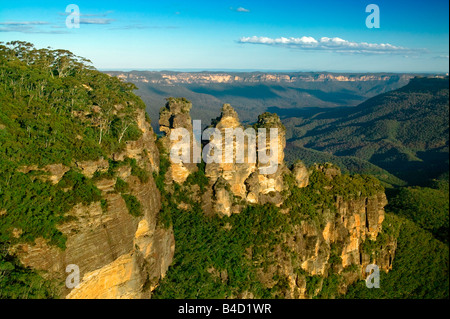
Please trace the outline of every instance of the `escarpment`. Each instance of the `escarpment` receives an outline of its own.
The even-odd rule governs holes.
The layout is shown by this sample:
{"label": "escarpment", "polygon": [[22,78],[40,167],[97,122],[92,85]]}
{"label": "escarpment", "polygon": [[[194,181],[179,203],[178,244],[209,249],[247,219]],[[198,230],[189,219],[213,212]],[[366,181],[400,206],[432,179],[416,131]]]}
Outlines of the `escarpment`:
{"label": "escarpment", "polygon": [[[237,114],[230,105],[225,104],[220,115],[205,131],[210,130],[209,141],[203,140],[203,151],[220,150],[220,161],[208,162],[199,167],[208,179],[202,190],[187,176],[187,182],[178,184],[184,199],[178,214],[185,214],[191,210],[185,195],[189,194],[191,203],[200,203],[204,214],[227,220],[225,227],[240,233],[233,226],[233,217],[248,212],[248,207],[263,207],[261,213],[275,209],[283,222],[271,230],[275,235],[274,243],[261,246],[249,244],[244,257],[250,260],[258,281],[268,290],[280,297],[289,298],[335,297],[346,292],[348,286],[358,280],[363,280],[367,276],[366,267],[370,264],[375,264],[383,271],[389,271],[392,267],[396,246],[396,238],[383,232],[385,215],[384,208],[387,202],[384,190],[379,181],[369,176],[353,176],[342,174],[339,168],[329,163],[308,168],[300,160],[289,169],[284,162],[285,131],[278,116],[264,112],[253,126],[243,127]],[[270,165],[266,162],[262,163],[260,155],[269,154],[275,143],[278,149],[276,164],[277,169],[269,174],[259,169]],[[252,138],[258,139],[259,129],[269,130],[276,127],[278,135],[271,139],[266,134],[265,143],[253,144]],[[227,297],[247,298],[258,297],[257,291],[245,290]],[[226,132],[248,132],[243,142],[235,135],[227,139]],[[255,161],[251,162],[249,148],[255,145]],[[231,145],[228,150],[235,160],[227,162],[225,148]],[[228,271],[209,264],[208,268],[220,273]],[[244,151],[244,162],[236,162],[239,151]],[[249,128],[254,128],[255,136],[251,136]],[[249,231],[257,233],[263,230],[256,228]],[[330,294],[331,286],[334,292]]]}
{"label": "escarpment", "polygon": [[157,223],[161,199],[152,174],[159,169],[159,153],[155,143],[155,136],[142,108],[135,111],[133,115],[142,136],[135,141],[127,141],[124,150],[111,154],[109,158],[92,161],[74,161],[71,167],[60,165],[50,165],[42,170],[50,172],[45,178],[56,184],[64,178],[64,174],[70,170],[76,169],[86,178],[90,179],[100,193],[101,200],[86,204],[80,202],[66,213],[65,221],[56,227],[67,237],[65,250],[50,245],[42,238],[35,239],[34,244],[26,243],[14,245],[9,251],[18,257],[24,265],[42,272],[46,278],[64,282],[69,274],[65,272],[67,266],[74,265],[79,269],[80,281],[78,289],[70,289],[65,286],[61,289],[60,296],[73,299],[83,298],[149,298],[160,278],[164,276],[173,258],[175,244],[172,230],[162,228]]}

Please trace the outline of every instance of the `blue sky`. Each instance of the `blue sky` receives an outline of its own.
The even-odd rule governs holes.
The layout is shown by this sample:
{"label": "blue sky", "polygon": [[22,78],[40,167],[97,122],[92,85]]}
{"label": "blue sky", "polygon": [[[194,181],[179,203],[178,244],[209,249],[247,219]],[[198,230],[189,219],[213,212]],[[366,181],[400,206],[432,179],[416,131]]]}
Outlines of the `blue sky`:
{"label": "blue sky", "polygon": [[[0,5],[0,41],[22,40],[32,42],[38,47],[64,48],[93,61],[95,67],[102,69],[180,69],[216,70],[220,69],[326,71],[371,72],[448,72],[449,64],[448,28],[449,24],[448,1],[439,0],[417,1],[394,0],[310,1],[226,1],[222,0],[210,1],[77,1],[7,1],[1,0]],[[81,15],[80,29],[66,27],[66,6],[73,3],[79,6]],[[371,3],[378,5],[380,12],[380,28],[366,28],[366,6]]]}

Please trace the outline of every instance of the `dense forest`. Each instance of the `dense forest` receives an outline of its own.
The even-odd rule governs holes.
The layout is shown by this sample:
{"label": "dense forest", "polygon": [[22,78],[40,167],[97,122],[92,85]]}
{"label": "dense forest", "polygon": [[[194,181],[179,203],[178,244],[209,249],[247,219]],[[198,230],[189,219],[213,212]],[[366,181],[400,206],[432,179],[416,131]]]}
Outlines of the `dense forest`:
{"label": "dense forest", "polygon": [[[421,78],[417,77],[404,87],[372,98],[353,108],[319,109],[307,112],[301,112],[297,115],[289,114],[283,121],[288,130],[288,160],[292,161],[301,154],[306,162],[315,160],[316,156],[327,156],[334,155],[340,158],[358,158],[361,166],[355,165],[355,159],[348,164],[349,169],[356,172],[360,170],[367,172],[367,162],[377,166],[390,174],[384,174],[372,167],[373,173],[388,183],[398,186],[402,184],[399,180],[422,185],[431,178],[435,178],[448,171],[449,143],[449,78]],[[313,152],[308,150],[320,151],[324,154]]]}
{"label": "dense forest", "polygon": [[[295,259],[295,253],[286,242],[286,238],[305,220],[318,225],[324,225],[324,216],[318,212],[318,206],[335,212],[335,201],[336,195],[348,199],[360,196],[373,196],[384,189],[376,178],[369,176],[343,174],[330,181],[323,172],[316,171],[311,175],[311,185],[303,189],[296,187],[293,176],[288,173],[284,178],[289,187],[286,191],[287,199],[280,208],[272,204],[258,205],[246,205],[241,213],[225,217],[205,215],[195,193],[196,188],[200,190],[209,182],[204,174],[204,163],[198,165],[200,169],[181,185],[175,184],[170,196],[163,183],[158,183],[164,179],[168,165],[167,155],[163,155],[159,175],[155,177],[160,190],[164,194],[163,219],[166,227],[173,226],[176,243],[175,259],[167,275],[153,294],[154,299],[240,298],[248,297],[257,298],[284,298],[289,285],[287,276],[275,273],[271,279],[276,283],[269,288],[261,281],[260,274],[280,262],[274,252],[277,248],[290,253],[290,258]],[[329,274],[316,298],[339,298],[338,288],[344,276],[336,274]],[[309,276],[301,269],[297,269],[297,271],[306,276],[311,297],[314,285],[321,276]],[[331,261],[340,262],[337,246]],[[181,203],[188,204],[189,210],[179,208]],[[287,209],[289,214],[280,212]]]}

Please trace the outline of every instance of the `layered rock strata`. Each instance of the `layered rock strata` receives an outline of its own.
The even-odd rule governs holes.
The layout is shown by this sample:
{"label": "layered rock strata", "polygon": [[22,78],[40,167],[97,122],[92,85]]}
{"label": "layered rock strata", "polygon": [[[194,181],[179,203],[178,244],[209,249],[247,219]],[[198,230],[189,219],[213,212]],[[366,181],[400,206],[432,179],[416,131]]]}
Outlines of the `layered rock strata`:
{"label": "layered rock strata", "polygon": [[[66,273],[66,268],[70,265],[78,266],[80,283],[78,288],[70,289],[66,286],[61,289],[61,297],[72,298],[110,298],[114,299],[129,298],[149,298],[153,289],[157,286],[158,282],[165,274],[173,258],[175,242],[172,230],[160,227],[157,222],[161,203],[160,194],[151,175],[159,166],[159,154],[155,142],[155,136],[149,122],[145,120],[145,111],[137,110],[135,116],[142,135],[138,140],[128,142],[124,151],[110,156],[117,161],[127,158],[135,159],[138,166],[149,173],[149,177],[145,182],[132,175],[131,165],[122,165],[117,171],[115,176],[95,180],[95,184],[101,192],[107,206],[102,208],[102,202],[94,202],[89,205],[77,204],[66,215],[67,221],[57,227],[67,238],[65,250],[50,246],[43,238],[38,238],[34,244],[20,244],[11,248],[11,252],[18,256],[24,265],[39,270],[43,270],[46,277],[64,282],[71,273]],[[124,199],[115,189],[118,177],[129,185],[129,193],[137,198],[141,205],[141,216],[135,217],[130,214]],[[87,177],[92,178],[96,172],[103,173],[108,170],[109,164],[107,160],[102,159],[97,161],[89,161],[72,163]],[[51,174],[45,177],[56,184],[69,168],[52,165],[43,169]]]}

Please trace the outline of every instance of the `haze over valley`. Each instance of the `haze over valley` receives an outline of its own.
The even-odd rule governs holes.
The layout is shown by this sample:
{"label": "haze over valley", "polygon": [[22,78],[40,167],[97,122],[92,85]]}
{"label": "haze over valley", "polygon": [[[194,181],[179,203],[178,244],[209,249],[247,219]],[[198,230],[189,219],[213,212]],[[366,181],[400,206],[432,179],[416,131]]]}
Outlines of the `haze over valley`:
{"label": "haze over valley", "polygon": [[[115,76],[124,81],[134,83],[139,88],[136,92],[147,105],[147,110],[151,118],[158,119],[160,108],[164,106],[166,97],[184,97],[191,101],[195,106],[192,111],[193,118],[202,120],[204,126],[208,126],[224,103],[230,103],[238,112],[243,122],[251,122],[256,120],[256,115],[269,110],[278,110],[278,114],[283,117],[290,112],[307,107],[317,107],[324,108],[340,106],[354,106],[375,95],[399,88],[407,84],[416,74],[400,74],[378,73],[374,74],[358,73],[298,72],[283,73],[247,72],[202,72],[134,71],[130,72],[110,71],[103,71],[107,74]],[[156,120],[151,123],[155,130],[160,131]]]}

